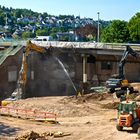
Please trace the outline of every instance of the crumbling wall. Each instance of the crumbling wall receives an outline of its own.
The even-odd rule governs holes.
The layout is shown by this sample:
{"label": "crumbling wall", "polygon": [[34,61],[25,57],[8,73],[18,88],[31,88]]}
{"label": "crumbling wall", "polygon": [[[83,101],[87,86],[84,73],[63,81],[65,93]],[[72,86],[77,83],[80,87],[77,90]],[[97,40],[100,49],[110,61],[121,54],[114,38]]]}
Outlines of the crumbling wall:
{"label": "crumbling wall", "polygon": [[27,77],[28,77],[26,89],[26,93],[25,97],[40,96],[56,96],[61,95],[59,96],[65,95],[69,95],[76,94],[76,92],[73,84],[74,80],[72,77],[74,77],[74,69],[72,69],[74,64],[73,60],[71,57],[69,58],[64,55],[66,54],[57,55],[57,56],[38,54],[40,53],[32,52],[28,57],[28,73]]}

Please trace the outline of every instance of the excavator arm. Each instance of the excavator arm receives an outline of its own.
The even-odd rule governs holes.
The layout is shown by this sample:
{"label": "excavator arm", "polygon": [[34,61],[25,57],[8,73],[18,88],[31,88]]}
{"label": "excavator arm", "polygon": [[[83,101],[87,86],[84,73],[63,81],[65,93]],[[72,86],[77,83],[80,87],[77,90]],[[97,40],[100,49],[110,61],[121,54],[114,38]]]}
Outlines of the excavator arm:
{"label": "excavator arm", "polygon": [[119,68],[119,70],[118,74],[113,75],[113,76],[106,81],[106,86],[110,93],[112,93],[116,92],[116,95],[119,99],[120,97],[120,96],[125,94],[125,91],[126,93],[129,88],[129,92],[133,93],[134,90],[133,87],[131,87],[128,81],[125,77],[124,70],[124,66],[126,62],[127,58],[129,54],[132,55],[132,56],[137,58],[140,55],[132,49],[129,45],[127,45],[122,57],[119,63],[118,70]]}
{"label": "excavator arm", "polygon": [[124,72],[124,66],[126,62],[126,60],[129,54],[133,55],[132,56],[137,58],[137,57],[140,55],[136,52],[128,45],[127,47],[126,45],[126,49],[123,54],[123,55],[119,64],[119,78],[121,79],[125,79]]}
{"label": "excavator arm", "polygon": [[43,47],[38,46],[35,44],[34,44],[30,41],[29,41],[26,46],[23,52],[22,61],[21,69],[20,69],[18,82],[19,86],[25,86],[27,81],[27,58],[30,51],[35,51],[41,53],[45,53],[46,51],[47,50]]}

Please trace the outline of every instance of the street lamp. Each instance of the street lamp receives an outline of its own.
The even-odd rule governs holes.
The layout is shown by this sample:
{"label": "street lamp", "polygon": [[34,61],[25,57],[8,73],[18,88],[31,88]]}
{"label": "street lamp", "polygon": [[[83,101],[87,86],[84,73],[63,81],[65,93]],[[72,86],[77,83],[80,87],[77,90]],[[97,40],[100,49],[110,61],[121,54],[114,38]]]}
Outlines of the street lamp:
{"label": "street lamp", "polygon": [[98,24],[97,37],[97,42],[99,42],[99,31],[100,33],[99,28],[100,30],[99,23],[99,18],[100,12],[97,12],[98,16]]}

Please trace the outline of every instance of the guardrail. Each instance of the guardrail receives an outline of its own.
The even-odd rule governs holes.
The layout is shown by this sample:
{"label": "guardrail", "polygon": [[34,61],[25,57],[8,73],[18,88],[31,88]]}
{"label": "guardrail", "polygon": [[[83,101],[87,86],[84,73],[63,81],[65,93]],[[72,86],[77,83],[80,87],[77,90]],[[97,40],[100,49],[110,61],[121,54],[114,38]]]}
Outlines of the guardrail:
{"label": "guardrail", "polygon": [[136,50],[139,50],[140,52],[140,44],[136,44],[122,43],[101,43],[93,42],[95,43],[91,42],[70,42],[54,41],[31,41],[34,43],[39,46],[46,47],[44,48],[49,48],[51,46],[55,48],[73,48],[78,49],[76,48],[87,49],[104,49],[119,50],[125,50],[125,46],[128,45],[129,45]]}
{"label": "guardrail", "polygon": [[[126,45],[130,45],[134,50],[140,50],[140,44],[123,43],[105,43],[99,42],[101,43],[93,42],[72,42],[56,41],[36,41],[32,40],[32,42],[39,46],[41,46],[47,48],[51,46],[55,48],[73,48],[77,49],[75,48],[88,49],[103,49],[120,50],[124,50]],[[0,41],[0,46],[16,46],[20,45],[22,46],[26,46],[26,44],[29,39],[27,40],[12,40],[8,42],[4,41]]]}
{"label": "guardrail", "polygon": [[45,120],[43,121],[47,120],[51,120],[56,121],[57,119],[57,115],[54,113],[45,112],[41,112],[36,110],[32,111],[33,110],[29,110],[14,108],[10,107],[0,106],[0,113],[1,115],[5,115],[14,117],[18,117],[26,119],[41,120]]}

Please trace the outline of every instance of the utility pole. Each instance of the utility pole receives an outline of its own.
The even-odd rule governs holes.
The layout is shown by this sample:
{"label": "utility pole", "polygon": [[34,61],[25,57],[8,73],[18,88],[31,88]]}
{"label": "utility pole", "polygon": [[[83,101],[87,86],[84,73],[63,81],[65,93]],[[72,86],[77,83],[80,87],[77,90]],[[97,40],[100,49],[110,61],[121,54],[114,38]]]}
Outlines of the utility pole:
{"label": "utility pole", "polygon": [[99,26],[100,22],[99,24],[99,18],[100,12],[97,12],[98,16],[98,23],[97,36],[97,42],[99,42],[99,38],[100,30],[100,24]]}
{"label": "utility pole", "polygon": [[8,20],[7,13],[6,14],[5,26],[7,26],[8,22],[6,21]]}

